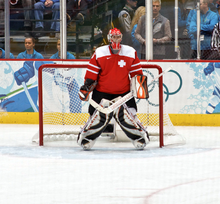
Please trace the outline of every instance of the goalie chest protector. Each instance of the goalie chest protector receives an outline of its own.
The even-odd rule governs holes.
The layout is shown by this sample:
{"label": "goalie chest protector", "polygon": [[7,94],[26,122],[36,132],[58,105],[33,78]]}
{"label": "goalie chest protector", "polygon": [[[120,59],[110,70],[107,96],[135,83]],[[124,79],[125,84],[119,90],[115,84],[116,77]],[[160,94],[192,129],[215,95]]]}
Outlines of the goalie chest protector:
{"label": "goalie chest protector", "polygon": [[112,54],[110,49],[108,44],[108,46],[104,46],[97,48],[89,63],[85,78],[89,78],[94,80],[98,80],[98,83],[96,87],[98,91],[107,93],[112,94],[122,94],[130,90],[130,82],[129,75],[132,77],[138,74],[143,74],[141,65],[135,50],[131,47],[124,45],[123,44],[119,53],[120,54]]}

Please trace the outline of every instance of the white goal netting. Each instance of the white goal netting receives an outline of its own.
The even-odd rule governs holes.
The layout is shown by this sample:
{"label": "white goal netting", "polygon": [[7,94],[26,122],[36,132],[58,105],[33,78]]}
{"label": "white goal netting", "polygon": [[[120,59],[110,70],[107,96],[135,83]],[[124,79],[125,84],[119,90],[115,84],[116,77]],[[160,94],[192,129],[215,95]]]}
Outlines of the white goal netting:
{"label": "white goal netting", "polygon": [[[81,128],[89,118],[88,109],[89,103],[81,101],[79,98],[78,93],[80,86],[83,85],[86,68],[86,64],[78,65],[53,65],[46,65],[41,69],[39,69],[39,101],[40,129],[39,134],[36,134],[32,141],[39,142],[42,146],[44,141],[65,140],[75,140]],[[148,131],[152,141],[155,140],[160,141],[160,146],[163,146],[163,139],[168,136],[173,137],[178,135],[166,111],[165,102],[161,97],[161,93],[163,93],[163,85],[160,77],[159,79],[155,81],[148,87],[150,96],[148,100],[142,99],[136,100],[138,109],[137,116]],[[109,136],[111,140],[118,141],[124,141],[126,137],[117,125],[112,120],[113,131],[103,133],[103,136]],[[148,76],[148,82],[150,83],[159,73],[156,65],[150,65],[154,67],[143,68],[144,74]]]}

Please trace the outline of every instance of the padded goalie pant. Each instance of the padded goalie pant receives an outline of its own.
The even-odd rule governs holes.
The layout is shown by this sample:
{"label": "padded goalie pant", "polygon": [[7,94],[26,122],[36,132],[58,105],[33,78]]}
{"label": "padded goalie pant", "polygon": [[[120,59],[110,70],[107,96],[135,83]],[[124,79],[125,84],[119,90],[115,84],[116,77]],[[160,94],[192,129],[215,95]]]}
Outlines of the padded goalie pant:
{"label": "padded goalie pant", "polygon": [[137,117],[134,117],[132,113],[129,110],[129,109],[125,103],[124,105],[120,107],[115,111],[114,116],[114,117],[119,125],[123,131],[132,142],[135,147],[135,148],[140,149],[144,149],[144,148],[149,142],[149,138],[148,133],[140,122]]}
{"label": "padded goalie pant", "polygon": [[[95,89],[94,88],[92,95],[92,99],[99,104],[102,100],[102,99],[106,99],[110,101],[111,101],[121,96],[122,97],[128,93],[130,92],[126,92],[122,94],[110,94],[98,91]],[[130,107],[134,108],[137,112],[137,106],[134,98],[132,98],[126,102],[127,106]],[[92,115],[95,110],[95,108],[91,105],[89,105],[89,114]]]}
{"label": "padded goalie pant", "polygon": [[[101,134],[103,132],[114,115],[114,117],[116,121],[128,137],[132,142],[134,146],[138,149],[144,149],[144,148],[149,141],[148,133],[147,132],[141,124],[137,118],[133,117],[133,116],[129,111],[128,107],[125,104],[119,108],[115,111],[109,114],[105,114],[100,112],[96,110],[93,114],[80,132],[77,141],[79,145],[83,147],[83,149],[91,149],[93,146],[96,140]],[[110,102],[110,101],[103,99],[101,103],[104,107],[109,106]]]}
{"label": "padded goalie pant", "polygon": [[[113,116],[113,112],[109,114],[105,114],[96,110],[95,111],[88,121],[84,126],[80,132],[77,140],[78,144],[84,148],[82,149],[91,149],[93,146],[96,140],[102,133],[105,129]],[[103,107],[109,106],[110,101],[104,99],[101,101],[101,105],[103,105]]]}

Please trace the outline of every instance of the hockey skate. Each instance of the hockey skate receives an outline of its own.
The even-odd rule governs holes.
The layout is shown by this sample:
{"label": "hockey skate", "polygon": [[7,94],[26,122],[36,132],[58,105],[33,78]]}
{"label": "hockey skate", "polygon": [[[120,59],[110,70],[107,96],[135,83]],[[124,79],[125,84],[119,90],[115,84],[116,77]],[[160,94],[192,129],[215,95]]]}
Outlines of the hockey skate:
{"label": "hockey skate", "polygon": [[141,150],[143,150],[148,143],[149,143],[149,139],[147,139],[148,137],[148,133],[145,134],[147,134],[147,138],[145,135],[144,138],[142,138],[135,140],[131,140],[133,145],[134,145],[136,149]]}
{"label": "hockey skate", "polygon": [[78,144],[79,142],[83,148],[84,150],[88,150],[92,148],[96,141],[96,139],[92,140],[90,140],[87,138],[85,138],[80,142],[80,133],[78,136]]}

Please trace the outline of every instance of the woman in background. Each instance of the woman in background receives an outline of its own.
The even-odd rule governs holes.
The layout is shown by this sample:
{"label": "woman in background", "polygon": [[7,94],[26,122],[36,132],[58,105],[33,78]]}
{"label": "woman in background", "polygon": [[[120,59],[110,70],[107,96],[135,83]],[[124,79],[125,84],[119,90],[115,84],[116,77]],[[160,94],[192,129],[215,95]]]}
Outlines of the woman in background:
{"label": "woman in background", "polygon": [[136,51],[139,59],[141,59],[140,48],[140,42],[136,39],[134,35],[138,22],[140,18],[140,17],[144,15],[146,11],[144,6],[140,6],[135,12],[133,19],[131,23],[130,32],[131,32],[132,46]]}

